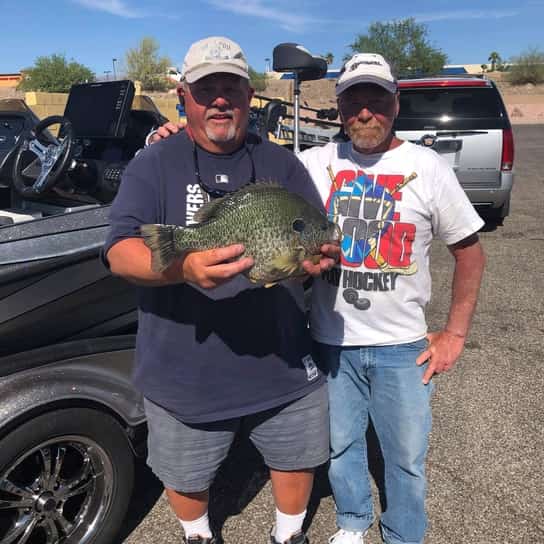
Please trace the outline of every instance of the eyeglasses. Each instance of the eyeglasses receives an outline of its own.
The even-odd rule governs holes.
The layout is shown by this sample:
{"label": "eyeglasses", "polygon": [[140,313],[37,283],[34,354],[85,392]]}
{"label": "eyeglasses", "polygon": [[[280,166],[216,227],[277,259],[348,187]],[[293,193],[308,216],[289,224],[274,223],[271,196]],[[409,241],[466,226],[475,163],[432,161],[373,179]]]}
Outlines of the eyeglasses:
{"label": "eyeglasses", "polygon": [[[201,189],[211,198],[221,198],[227,194],[235,191],[237,189],[227,190],[213,189],[203,182],[200,173],[197,149],[197,145],[193,142],[193,152],[194,170],[195,178]],[[244,145],[251,162],[251,177],[248,183],[256,183],[256,178],[255,166],[252,153],[247,144]]]}

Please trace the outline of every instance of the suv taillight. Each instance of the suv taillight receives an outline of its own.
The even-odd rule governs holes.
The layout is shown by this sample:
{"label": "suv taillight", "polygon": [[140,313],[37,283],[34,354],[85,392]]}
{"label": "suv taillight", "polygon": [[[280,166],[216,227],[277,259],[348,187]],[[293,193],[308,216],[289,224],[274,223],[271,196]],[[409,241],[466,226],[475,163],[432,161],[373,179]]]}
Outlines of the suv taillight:
{"label": "suv taillight", "polygon": [[513,132],[511,128],[506,128],[508,129],[503,129],[503,141],[502,150],[501,167],[501,171],[510,171],[513,169],[514,157],[514,145]]}

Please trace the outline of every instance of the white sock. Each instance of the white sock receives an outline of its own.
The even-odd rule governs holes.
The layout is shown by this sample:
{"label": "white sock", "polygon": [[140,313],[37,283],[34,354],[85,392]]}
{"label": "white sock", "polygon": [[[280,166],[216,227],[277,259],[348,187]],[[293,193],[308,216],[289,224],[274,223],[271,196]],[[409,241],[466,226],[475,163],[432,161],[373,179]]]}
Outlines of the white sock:
{"label": "white sock", "polygon": [[209,538],[213,536],[212,535],[209,525],[208,511],[206,511],[204,515],[197,519],[192,521],[185,521],[179,518],[178,519],[183,528],[186,538],[199,535],[205,538]]}
{"label": "white sock", "polygon": [[279,543],[282,544],[297,532],[301,531],[304,519],[306,515],[306,510],[299,514],[292,515],[284,514],[276,508],[276,521],[274,535],[275,540]]}

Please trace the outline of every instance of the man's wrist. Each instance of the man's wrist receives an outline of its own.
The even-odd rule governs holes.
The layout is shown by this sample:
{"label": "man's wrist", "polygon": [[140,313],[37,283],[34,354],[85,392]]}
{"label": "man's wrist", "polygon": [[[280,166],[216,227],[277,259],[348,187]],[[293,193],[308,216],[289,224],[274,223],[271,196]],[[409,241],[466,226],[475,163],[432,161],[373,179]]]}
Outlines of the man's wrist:
{"label": "man's wrist", "polygon": [[448,334],[457,338],[464,339],[466,338],[466,334],[461,334],[463,333],[453,331],[447,327],[444,330],[444,332],[448,333]]}

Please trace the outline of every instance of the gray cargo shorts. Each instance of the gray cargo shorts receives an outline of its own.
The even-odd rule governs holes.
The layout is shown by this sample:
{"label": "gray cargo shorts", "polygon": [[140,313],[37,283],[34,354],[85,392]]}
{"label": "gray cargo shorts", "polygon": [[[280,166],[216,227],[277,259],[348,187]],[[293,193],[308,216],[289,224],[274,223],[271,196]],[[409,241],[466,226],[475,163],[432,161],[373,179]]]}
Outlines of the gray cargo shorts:
{"label": "gray cargo shorts", "polygon": [[327,387],[325,383],[322,387],[300,399],[279,407],[243,417],[202,424],[184,424],[169,412],[148,399],[143,399],[148,426],[148,454],[147,463],[166,488],[187,493],[201,492],[209,488],[221,464],[226,457],[236,434],[242,428],[247,429],[251,440],[263,457],[268,467],[280,471],[292,471],[313,468],[325,463],[329,457],[329,424]]}

